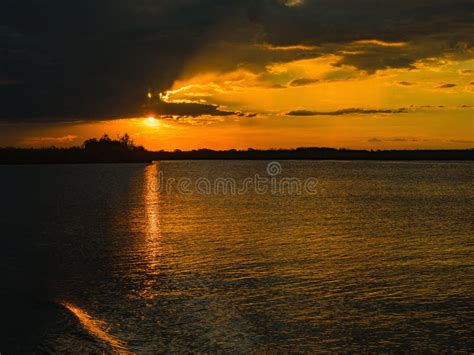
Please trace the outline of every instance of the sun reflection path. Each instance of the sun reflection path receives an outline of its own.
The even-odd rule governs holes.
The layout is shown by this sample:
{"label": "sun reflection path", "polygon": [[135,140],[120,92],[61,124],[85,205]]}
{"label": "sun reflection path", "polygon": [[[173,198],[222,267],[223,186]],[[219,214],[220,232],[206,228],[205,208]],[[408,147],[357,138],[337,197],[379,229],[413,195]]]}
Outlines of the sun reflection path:
{"label": "sun reflection path", "polygon": [[159,266],[162,253],[162,239],[160,222],[159,199],[159,182],[158,177],[159,171],[159,167],[158,163],[154,163],[146,168],[144,176],[144,187],[143,191],[144,211],[144,221],[145,225],[144,232],[143,256],[147,265],[147,277],[144,289],[140,293],[141,297],[146,298],[154,298],[153,286],[159,273]]}

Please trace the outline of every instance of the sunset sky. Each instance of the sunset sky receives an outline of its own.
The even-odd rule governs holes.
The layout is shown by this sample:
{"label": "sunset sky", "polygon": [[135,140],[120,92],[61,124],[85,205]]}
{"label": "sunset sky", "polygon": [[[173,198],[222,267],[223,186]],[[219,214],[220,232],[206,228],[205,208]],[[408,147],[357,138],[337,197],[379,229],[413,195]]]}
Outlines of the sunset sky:
{"label": "sunset sky", "polygon": [[62,146],[79,145],[86,139],[108,133],[111,137],[128,132],[136,142],[154,150],[207,148],[222,149],[271,148],[313,146],[378,149],[439,148],[474,148],[474,2],[470,0],[238,0],[88,0],[76,1],[54,0],[1,0],[0,8],[0,146]]}

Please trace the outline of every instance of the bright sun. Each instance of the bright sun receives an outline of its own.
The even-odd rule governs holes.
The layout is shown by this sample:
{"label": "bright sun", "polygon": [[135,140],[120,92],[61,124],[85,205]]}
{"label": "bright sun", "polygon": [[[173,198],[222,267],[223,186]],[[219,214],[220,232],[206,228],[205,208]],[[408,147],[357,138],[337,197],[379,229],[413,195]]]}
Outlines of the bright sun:
{"label": "bright sun", "polygon": [[151,116],[146,118],[146,124],[151,127],[154,127],[159,126],[159,122],[155,117]]}

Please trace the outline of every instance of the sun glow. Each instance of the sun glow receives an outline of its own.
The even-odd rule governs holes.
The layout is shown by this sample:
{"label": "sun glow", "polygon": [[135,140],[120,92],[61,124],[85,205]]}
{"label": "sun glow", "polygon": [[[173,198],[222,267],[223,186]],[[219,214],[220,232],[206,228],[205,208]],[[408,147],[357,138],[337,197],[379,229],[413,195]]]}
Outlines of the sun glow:
{"label": "sun glow", "polygon": [[160,126],[160,122],[154,117],[152,116],[150,116],[146,118],[145,123],[147,126],[152,127],[158,127]]}

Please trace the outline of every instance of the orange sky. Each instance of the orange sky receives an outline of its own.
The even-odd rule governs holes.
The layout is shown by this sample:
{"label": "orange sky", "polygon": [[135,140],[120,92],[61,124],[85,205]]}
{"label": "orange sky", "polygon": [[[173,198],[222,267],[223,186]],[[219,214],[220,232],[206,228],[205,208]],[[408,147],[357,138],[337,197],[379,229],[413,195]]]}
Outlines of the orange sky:
{"label": "orange sky", "polygon": [[[5,145],[28,146],[64,146],[79,145],[86,139],[108,133],[111,137],[127,132],[139,144],[153,150],[164,150],[207,148],[215,149],[278,148],[292,148],[304,146],[326,146],[340,148],[393,149],[474,148],[474,60],[467,56],[443,56],[419,60],[410,68],[363,70],[353,65],[341,64],[345,57],[336,54],[308,55],[307,59],[290,59],[270,62],[257,71],[242,67],[219,72],[217,63],[230,60],[227,52],[209,54],[204,49],[182,72],[169,90],[161,93],[151,91],[143,96],[149,107],[143,117],[93,121],[49,123],[0,124],[3,128],[0,137]],[[338,53],[355,53],[371,51],[412,51],[414,45],[409,43],[366,40],[346,43]],[[158,102],[165,105],[174,104],[185,106],[189,104],[207,105],[217,111],[213,114],[187,115],[163,115],[153,105]],[[291,58],[318,48],[309,46],[274,46],[258,44],[251,49],[266,54],[271,52]]]}

